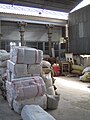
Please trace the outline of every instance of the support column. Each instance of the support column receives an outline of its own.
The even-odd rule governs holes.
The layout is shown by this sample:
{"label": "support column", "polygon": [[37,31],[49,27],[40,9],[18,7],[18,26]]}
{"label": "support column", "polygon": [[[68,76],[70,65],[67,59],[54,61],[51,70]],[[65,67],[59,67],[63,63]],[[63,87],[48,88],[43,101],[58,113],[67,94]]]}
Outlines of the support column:
{"label": "support column", "polygon": [[52,47],[51,49],[52,45],[51,47],[52,35],[53,25],[47,25],[48,35],[48,39],[49,49],[49,53],[50,57],[51,55]]}
{"label": "support column", "polygon": [[66,43],[66,52],[70,51],[69,50],[69,45],[68,41],[69,43],[68,38],[68,24],[66,24],[66,33],[65,37]]}
{"label": "support column", "polygon": [[25,26],[28,24],[24,22],[20,22],[18,23],[19,27],[20,31],[19,29],[20,34],[20,38],[21,46],[24,46],[24,38]]}

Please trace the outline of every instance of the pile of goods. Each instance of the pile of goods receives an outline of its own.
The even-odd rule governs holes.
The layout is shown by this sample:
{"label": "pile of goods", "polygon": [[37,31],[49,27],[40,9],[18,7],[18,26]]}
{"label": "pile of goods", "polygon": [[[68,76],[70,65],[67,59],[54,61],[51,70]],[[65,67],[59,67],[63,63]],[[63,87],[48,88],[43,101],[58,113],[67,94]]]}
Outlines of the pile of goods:
{"label": "pile of goods", "polygon": [[16,112],[20,114],[22,110],[25,105],[32,105],[30,104],[38,105],[44,109],[48,109],[46,108],[52,109],[56,109],[58,105],[59,101],[59,95],[56,94],[55,91],[54,81],[52,72],[51,65],[49,62],[41,60],[43,59],[43,52],[40,50],[23,46],[21,47],[14,46],[11,50],[10,53],[10,60],[7,61],[7,79],[6,83],[7,99],[8,102],[10,107]]}
{"label": "pile of goods", "polygon": [[40,78],[41,70],[41,66],[40,64],[43,57],[43,52],[40,50],[35,49],[26,47],[16,47],[18,46],[11,48],[10,56],[10,60],[7,61],[7,80],[6,85],[7,95],[7,99],[10,107],[15,111],[20,114],[22,109],[24,105],[29,104],[35,104],[39,105],[43,108],[46,109],[47,107],[47,98],[45,94],[46,92],[46,86],[42,78],[41,76]]}

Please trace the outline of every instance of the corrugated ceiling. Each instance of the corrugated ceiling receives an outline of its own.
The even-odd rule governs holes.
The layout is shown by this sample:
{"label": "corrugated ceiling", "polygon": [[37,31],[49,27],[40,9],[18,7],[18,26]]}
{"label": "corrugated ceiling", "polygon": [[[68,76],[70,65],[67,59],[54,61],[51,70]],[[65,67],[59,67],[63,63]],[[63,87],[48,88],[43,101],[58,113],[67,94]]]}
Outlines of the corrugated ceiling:
{"label": "corrugated ceiling", "polygon": [[44,9],[53,10],[64,12],[69,12],[77,5],[82,1],[84,0],[0,0],[0,3],[10,4],[14,5],[12,4],[17,5],[19,5],[33,7],[40,8]]}

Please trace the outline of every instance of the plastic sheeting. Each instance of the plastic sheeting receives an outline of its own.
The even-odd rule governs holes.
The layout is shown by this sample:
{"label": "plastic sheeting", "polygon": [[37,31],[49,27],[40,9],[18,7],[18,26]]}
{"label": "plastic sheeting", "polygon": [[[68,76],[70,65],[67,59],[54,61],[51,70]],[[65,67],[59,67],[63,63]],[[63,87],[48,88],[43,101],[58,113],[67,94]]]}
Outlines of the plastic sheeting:
{"label": "plastic sheeting", "polygon": [[10,52],[10,60],[14,62],[15,63],[31,64],[36,64],[41,63],[41,61],[43,57],[43,51],[32,48],[26,47],[25,46],[21,47],[16,46],[12,48]]}
{"label": "plastic sheeting", "polygon": [[36,105],[24,105],[26,106],[22,109],[21,116],[23,120],[55,120],[55,118],[50,115],[50,114],[43,110],[40,106]]}

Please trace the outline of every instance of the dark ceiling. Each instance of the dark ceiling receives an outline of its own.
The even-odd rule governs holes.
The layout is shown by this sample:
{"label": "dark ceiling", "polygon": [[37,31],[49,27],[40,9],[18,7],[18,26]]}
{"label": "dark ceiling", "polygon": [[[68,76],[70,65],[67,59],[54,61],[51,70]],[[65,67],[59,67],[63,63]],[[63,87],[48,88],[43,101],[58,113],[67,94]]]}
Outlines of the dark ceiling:
{"label": "dark ceiling", "polygon": [[82,1],[84,0],[0,0],[0,3],[10,4],[15,5],[20,5],[24,6],[35,7],[44,9],[53,10],[67,12],[69,12],[77,5]]}

